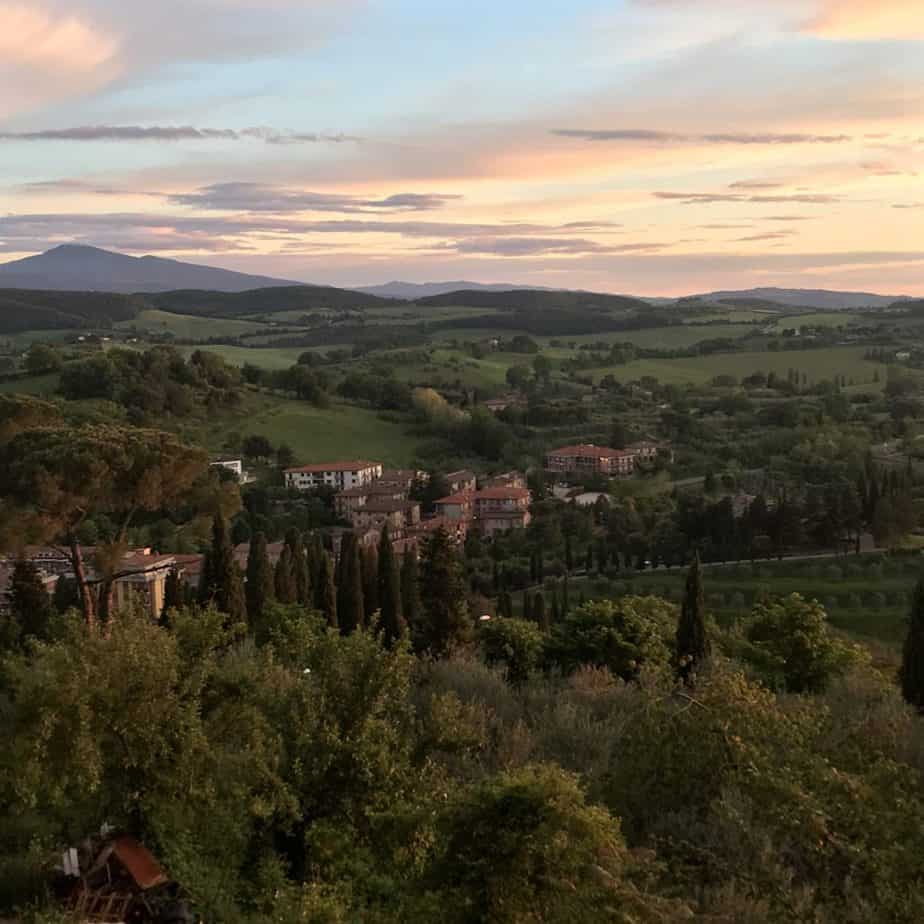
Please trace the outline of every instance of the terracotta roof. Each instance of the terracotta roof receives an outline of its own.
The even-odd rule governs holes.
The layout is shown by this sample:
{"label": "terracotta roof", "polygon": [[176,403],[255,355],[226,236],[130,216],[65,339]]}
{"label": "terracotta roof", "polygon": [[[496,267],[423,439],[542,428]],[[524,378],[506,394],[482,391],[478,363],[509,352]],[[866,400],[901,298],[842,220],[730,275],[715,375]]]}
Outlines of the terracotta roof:
{"label": "terracotta roof", "polygon": [[474,472],[467,470],[461,470],[449,473],[445,477],[447,481],[473,480],[477,477]]}
{"label": "terracotta roof", "polygon": [[434,517],[429,519],[421,521],[412,528],[411,532],[432,532],[442,528],[448,532],[452,532],[458,529],[460,525],[460,521],[450,519],[443,517]]}
{"label": "terracotta roof", "polygon": [[386,498],[373,498],[357,511],[358,514],[370,513],[374,514],[403,512],[408,508],[409,504],[405,501]]}
{"label": "terracotta roof", "polygon": [[458,505],[469,504],[473,502],[474,495],[470,493],[460,493],[442,498],[434,502],[437,505]]}
{"label": "terracotta roof", "polygon": [[631,455],[628,451],[595,446],[591,444],[582,444],[580,445],[568,446],[555,449],[546,453],[547,456],[563,456],[606,459],[621,458]]}
{"label": "terracotta roof", "polygon": [[286,473],[303,473],[307,474],[314,473],[321,473],[333,471],[346,471],[355,472],[378,467],[379,463],[364,461],[346,461],[344,462],[334,462],[308,465],[286,469]]}
{"label": "terracotta roof", "polygon": [[532,497],[530,491],[524,488],[508,487],[495,487],[478,491],[475,495],[475,500],[508,499],[520,499]]}
{"label": "terracotta roof", "polygon": [[347,498],[366,497],[370,492],[372,486],[358,486],[352,488],[346,489],[340,492],[335,496],[338,498]]}

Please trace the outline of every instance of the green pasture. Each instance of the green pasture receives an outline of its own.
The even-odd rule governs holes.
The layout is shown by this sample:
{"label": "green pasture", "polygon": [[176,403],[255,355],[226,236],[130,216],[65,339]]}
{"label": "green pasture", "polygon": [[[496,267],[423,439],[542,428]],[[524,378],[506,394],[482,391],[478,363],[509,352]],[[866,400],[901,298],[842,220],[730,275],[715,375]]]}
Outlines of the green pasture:
{"label": "green pasture", "polygon": [[[759,370],[765,373],[773,372],[785,378],[791,368],[808,375],[809,382],[816,382],[842,375],[855,382],[855,387],[879,391],[885,382],[887,366],[863,359],[867,349],[861,346],[774,352],[746,352],[677,359],[643,359],[626,364],[598,368],[591,372],[596,382],[609,374],[619,381],[637,380],[650,375],[665,384],[706,384],[716,376],[729,375],[741,379]],[[878,369],[880,382],[873,383],[874,374]]]}
{"label": "green pasture", "polygon": [[0,382],[0,393],[7,394],[22,394],[38,396],[47,396],[53,394],[58,388],[60,376],[57,372],[44,375],[4,382]]}
{"label": "green pasture", "polygon": [[234,319],[202,317],[179,314],[153,309],[147,309],[140,312],[136,318],[115,324],[117,328],[124,331],[137,331],[140,337],[149,334],[170,334],[181,339],[206,339],[212,337],[237,336],[244,334],[268,329],[266,324]]}
{"label": "green pasture", "polygon": [[792,315],[781,317],[777,320],[774,329],[778,331],[789,329],[805,327],[838,327],[863,321],[863,314],[846,311],[830,311],[828,312],[809,312],[804,314]]}
{"label": "green pasture", "polygon": [[292,447],[298,463],[305,464],[356,459],[367,459],[396,467],[408,466],[414,459],[417,440],[405,425],[380,418],[375,412],[347,404],[334,404],[327,408],[317,408],[307,403],[249,391],[241,408],[200,425],[189,435],[216,452],[223,450],[231,434],[266,436],[275,446],[284,443]]}
{"label": "green pasture", "polygon": [[220,355],[229,363],[233,365],[242,366],[246,363],[271,371],[288,368],[296,363],[300,355],[306,351],[306,347],[266,348],[251,348],[232,345],[210,345],[200,347],[194,346],[181,346],[177,348],[185,355],[190,355],[198,349]]}

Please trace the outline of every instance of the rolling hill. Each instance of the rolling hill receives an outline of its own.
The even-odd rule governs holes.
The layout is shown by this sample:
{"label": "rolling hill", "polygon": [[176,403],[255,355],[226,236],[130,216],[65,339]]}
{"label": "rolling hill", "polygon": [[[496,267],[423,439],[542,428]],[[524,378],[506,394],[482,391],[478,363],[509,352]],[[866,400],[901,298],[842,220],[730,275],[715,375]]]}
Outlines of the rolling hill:
{"label": "rolling hill", "polygon": [[789,289],[769,287],[732,291],[719,291],[699,296],[702,300],[730,304],[744,300],[768,302],[787,307],[804,307],[829,310],[844,310],[860,308],[884,308],[904,299],[900,296],[887,296],[861,292],[837,291],[818,289]]}
{"label": "rolling hill", "polygon": [[0,288],[66,291],[126,293],[146,293],[185,289],[195,289],[225,292],[238,292],[272,286],[300,285],[290,281],[257,276],[151,256],[134,257],[83,245],[62,245],[39,255],[0,265]]}

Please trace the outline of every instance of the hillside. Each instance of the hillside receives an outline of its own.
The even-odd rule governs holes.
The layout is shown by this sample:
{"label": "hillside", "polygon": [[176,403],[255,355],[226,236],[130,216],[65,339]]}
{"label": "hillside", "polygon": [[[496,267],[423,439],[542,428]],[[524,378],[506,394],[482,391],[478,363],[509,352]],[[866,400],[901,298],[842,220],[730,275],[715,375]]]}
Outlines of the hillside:
{"label": "hillside", "polygon": [[257,276],[151,256],[133,257],[93,247],[74,245],[62,245],[39,255],[0,265],[0,287],[9,288],[66,291],[134,293],[141,292],[158,292],[190,288],[228,292],[237,292],[270,286],[291,285],[290,281]]}
{"label": "hillside", "polygon": [[0,289],[0,333],[11,333],[30,330],[75,329],[94,327],[109,328],[113,323],[134,319],[143,306],[143,299],[136,296],[106,293],[70,292]]}
{"label": "hillside", "polygon": [[329,287],[299,285],[295,286],[260,288],[247,291],[232,293],[218,291],[182,290],[151,294],[146,297],[147,304],[162,310],[180,314],[215,317],[232,317],[268,314],[284,311],[303,311],[307,313],[322,310],[342,311],[394,306],[394,301],[348,290]]}
{"label": "hillside", "polygon": [[553,310],[572,309],[602,311],[629,311],[650,309],[650,304],[642,300],[626,296],[574,291],[547,291],[528,289],[516,289],[498,292],[481,290],[462,290],[419,299],[415,303],[424,307],[439,307],[457,305],[504,310],[528,309],[535,310]]}
{"label": "hillside", "polygon": [[[527,288],[523,286],[502,283],[496,284],[484,284],[468,281],[413,283],[401,281],[392,281],[384,284],[358,287],[356,291],[391,299],[406,300],[416,300],[461,291],[504,292]],[[552,291],[544,287],[527,287],[535,291]]]}
{"label": "hillside", "polygon": [[903,299],[899,296],[886,296],[863,292],[838,291],[818,289],[789,289],[769,287],[760,287],[747,290],[739,290],[719,291],[699,296],[703,300],[730,303],[758,300],[788,307],[806,307],[830,310],[843,310],[857,308],[883,308]]}

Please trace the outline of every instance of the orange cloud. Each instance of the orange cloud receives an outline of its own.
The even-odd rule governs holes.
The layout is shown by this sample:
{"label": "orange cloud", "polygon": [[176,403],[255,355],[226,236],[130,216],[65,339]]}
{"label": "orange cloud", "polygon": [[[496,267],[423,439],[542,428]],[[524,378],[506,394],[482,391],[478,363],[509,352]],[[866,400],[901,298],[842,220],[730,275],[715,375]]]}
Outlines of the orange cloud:
{"label": "orange cloud", "polygon": [[0,3],[0,115],[6,115],[52,99],[64,97],[102,85],[114,75],[118,43],[114,37],[76,17],[69,16],[62,18],[21,3]]}
{"label": "orange cloud", "polygon": [[924,6],[917,0],[826,0],[817,16],[810,21],[809,29],[814,33],[827,38],[854,40],[924,39]]}

